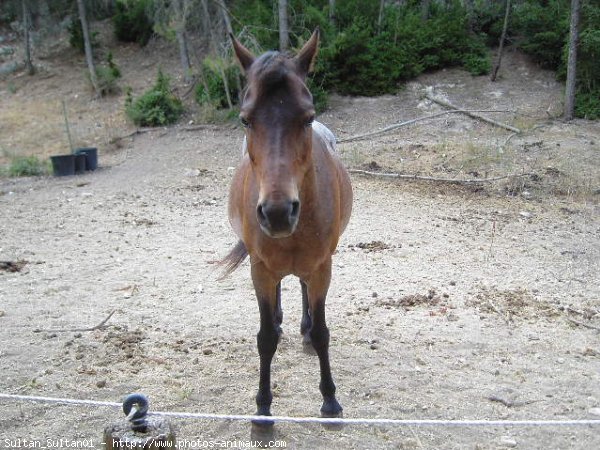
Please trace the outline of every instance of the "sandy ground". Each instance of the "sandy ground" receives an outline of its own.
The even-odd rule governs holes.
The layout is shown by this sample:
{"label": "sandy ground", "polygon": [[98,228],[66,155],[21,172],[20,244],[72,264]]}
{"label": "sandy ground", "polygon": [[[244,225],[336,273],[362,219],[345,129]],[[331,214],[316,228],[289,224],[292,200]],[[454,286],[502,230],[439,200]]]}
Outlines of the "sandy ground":
{"label": "sandy ground", "polygon": [[[469,187],[353,176],[355,199],[353,217],[334,258],[334,275],[327,307],[333,371],[345,417],[425,419],[596,419],[600,405],[600,287],[600,227],[598,201],[598,124],[580,121],[567,125],[548,119],[560,105],[560,86],[546,73],[525,74],[514,69],[495,85],[457,70],[425,75],[395,96],[372,99],[332,98],[332,108],[319,118],[342,137],[442,110],[421,97],[424,88],[471,109],[511,109],[498,118],[531,131],[503,146],[510,133],[455,114],[367,141],[339,145],[346,165],[464,179],[534,171],[537,176]],[[149,394],[153,410],[253,414],[258,379],[258,357],[254,342],[259,320],[247,263],[227,280],[218,283],[215,262],[236,242],[226,219],[227,187],[238,159],[242,133],[237,125],[207,126],[191,130],[182,126],[150,131],[123,142],[119,150],[100,149],[100,170],[71,178],[0,179],[0,261],[26,262],[19,272],[0,270],[0,392],[115,401],[136,390]],[[349,426],[333,432],[316,425],[279,424],[275,435],[290,448],[415,449],[588,449],[600,447],[598,427],[433,427]],[[274,414],[298,416],[319,414],[318,359],[303,353],[300,336],[300,288],[291,277],[283,282],[284,335],[273,364]],[[3,402],[0,411],[0,448],[16,447],[15,439],[89,439],[99,448],[103,428],[121,416],[113,409]],[[174,420],[179,439],[250,439],[248,423]],[[97,325],[115,310],[105,327],[89,331],[64,331]],[[515,68],[528,67],[515,55]]]}

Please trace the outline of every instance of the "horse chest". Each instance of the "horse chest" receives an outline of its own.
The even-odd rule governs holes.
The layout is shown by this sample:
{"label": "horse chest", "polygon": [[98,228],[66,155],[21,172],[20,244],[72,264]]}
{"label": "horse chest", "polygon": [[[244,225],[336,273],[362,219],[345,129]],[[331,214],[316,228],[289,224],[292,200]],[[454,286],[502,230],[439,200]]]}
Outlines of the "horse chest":
{"label": "horse chest", "polygon": [[315,267],[323,260],[330,255],[329,249],[331,244],[327,238],[320,239],[320,236],[316,236],[309,244],[300,242],[291,244],[284,242],[269,242],[256,248],[251,254],[260,260],[268,267],[270,271],[281,276],[294,275],[304,278],[314,271]]}

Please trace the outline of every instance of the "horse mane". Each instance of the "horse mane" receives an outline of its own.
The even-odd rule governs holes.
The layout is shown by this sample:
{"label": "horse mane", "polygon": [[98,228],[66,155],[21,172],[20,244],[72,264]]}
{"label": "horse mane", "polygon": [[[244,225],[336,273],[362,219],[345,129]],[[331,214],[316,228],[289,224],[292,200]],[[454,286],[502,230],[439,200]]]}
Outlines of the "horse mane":
{"label": "horse mane", "polygon": [[291,63],[290,55],[284,52],[271,51],[262,55],[253,63],[252,67],[253,73],[256,77],[256,81],[259,85],[271,88],[284,84],[293,70]]}

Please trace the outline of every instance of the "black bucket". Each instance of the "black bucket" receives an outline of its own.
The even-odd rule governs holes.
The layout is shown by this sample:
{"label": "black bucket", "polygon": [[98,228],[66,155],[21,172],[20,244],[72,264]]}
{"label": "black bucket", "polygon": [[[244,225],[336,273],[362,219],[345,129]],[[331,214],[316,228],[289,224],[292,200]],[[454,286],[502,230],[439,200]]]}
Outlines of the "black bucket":
{"label": "black bucket", "polygon": [[98,163],[97,148],[89,147],[91,148],[80,148],[76,149],[75,154],[77,155],[84,154],[86,158],[86,170],[96,170]]}
{"label": "black bucket", "polygon": [[82,174],[85,172],[86,168],[86,159],[87,159],[85,154],[75,154],[75,174]]}
{"label": "black bucket", "polygon": [[51,156],[51,160],[53,169],[54,176],[66,176],[75,174],[75,155],[71,154],[61,155]]}

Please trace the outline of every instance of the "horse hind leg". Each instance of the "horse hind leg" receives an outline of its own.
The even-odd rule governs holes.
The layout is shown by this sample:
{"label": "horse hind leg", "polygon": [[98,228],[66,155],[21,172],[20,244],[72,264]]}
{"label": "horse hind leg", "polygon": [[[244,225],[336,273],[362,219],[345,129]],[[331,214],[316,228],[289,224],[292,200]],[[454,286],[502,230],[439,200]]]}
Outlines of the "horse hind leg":
{"label": "horse hind leg", "polygon": [[312,327],[312,321],[310,315],[309,308],[308,291],[307,284],[302,280],[300,280],[301,287],[302,293],[302,316],[300,330],[301,334],[303,337],[302,343],[304,352],[308,354],[314,355],[316,354],[311,340],[310,331]]}

